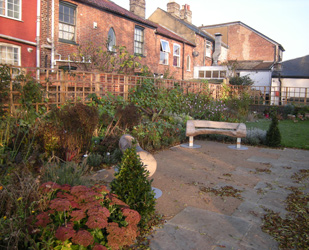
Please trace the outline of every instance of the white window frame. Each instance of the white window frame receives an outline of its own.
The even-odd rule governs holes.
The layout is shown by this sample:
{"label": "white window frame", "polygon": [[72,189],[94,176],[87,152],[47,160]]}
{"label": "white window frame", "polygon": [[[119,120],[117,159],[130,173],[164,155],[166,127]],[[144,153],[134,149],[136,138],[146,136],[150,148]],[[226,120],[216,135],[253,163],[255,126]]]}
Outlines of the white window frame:
{"label": "white window frame", "polygon": [[[21,66],[21,48],[20,46],[4,43],[0,43],[0,64],[5,64],[17,66]],[[13,58],[12,58],[10,63],[8,60],[8,54],[7,50],[8,48],[12,48],[13,49]],[[17,63],[15,63],[15,52],[14,50],[17,50]],[[4,50],[4,46],[5,48],[5,58],[4,55],[2,53]],[[5,59],[4,60],[4,61],[1,60]]]}
{"label": "white window frame", "polygon": [[191,58],[189,54],[187,57],[187,71],[191,71]]}
{"label": "white window frame", "polygon": [[[227,76],[227,70],[221,70],[215,69],[213,70],[199,70],[198,73],[198,78],[203,79],[225,79]],[[216,78],[215,74],[219,75]],[[210,73],[210,77],[206,75],[209,75]],[[204,74],[203,75],[203,76],[200,75]]]}
{"label": "white window frame", "polygon": [[135,26],[134,35],[134,54],[143,56],[144,54],[144,28],[139,26]]}
{"label": "white window frame", "polygon": [[[77,18],[76,12],[77,6],[68,2],[62,1],[60,1],[59,4],[59,40],[62,42],[68,42],[75,43],[76,41],[76,16]],[[60,20],[60,7],[61,5],[65,7],[67,7],[74,11],[74,15],[73,17],[74,21],[73,22],[62,20]],[[73,33],[73,37],[71,38],[65,38],[65,34],[72,35]],[[71,17],[70,14],[69,17]],[[71,30],[72,28],[73,30],[73,31]],[[64,30],[67,29],[69,30]]]}
{"label": "white window frame", "polygon": [[[0,16],[4,16],[4,17],[16,20],[21,20],[22,12],[22,0],[17,0],[20,2],[16,5],[19,6],[19,10],[14,12],[14,8],[13,11],[13,16],[11,16],[10,17],[8,8],[9,4],[13,4],[13,6],[17,6],[14,4],[14,0],[1,0],[0,5],[2,4],[5,5],[1,7],[2,11],[0,12]],[[18,17],[14,17],[14,13],[18,13],[19,15]],[[2,12],[4,9],[4,15]]]}
{"label": "white window frame", "polygon": [[160,40],[160,61],[159,63],[164,65],[168,65],[169,63],[169,57],[170,49],[169,42],[165,40]]}
{"label": "white window frame", "polygon": [[111,27],[108,33],[108,44],[107,44],[108,46],[107,47],[108,51],[113,52],[117,51],[116,50],[115,45],[116,47],[116,35],[114,30],[113,27]]}
{"label": "white window frame", "polygon": [[[173,66],[178,67],[180,67],[180,56],[181,46],[177,44],[173,44]],[[176,51],[177,53],[177,49],[174,48],[178,48],[179,53],[177,55]],[[176,60],[176,66],[175,63],[175,58]]]}
{"label": "white window frame", "polygon": [[206,41],[206,47],[205,56],[211,58],[212,44],[210,41]]}

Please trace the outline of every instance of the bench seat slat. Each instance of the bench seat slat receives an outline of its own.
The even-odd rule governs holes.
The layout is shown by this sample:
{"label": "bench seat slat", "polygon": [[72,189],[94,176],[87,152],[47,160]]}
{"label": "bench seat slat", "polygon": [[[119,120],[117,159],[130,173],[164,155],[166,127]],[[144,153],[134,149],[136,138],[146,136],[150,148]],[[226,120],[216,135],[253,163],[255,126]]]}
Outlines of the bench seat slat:
{"label": "bench seat slat", "polygon": [[238,123],[216,122],[210,121],[192,120],[187,121],[186,135],[189,136],[194,136],[202,134],[220,134],[235,137],[241,138],[246,137],[246,125],[242,123]]}

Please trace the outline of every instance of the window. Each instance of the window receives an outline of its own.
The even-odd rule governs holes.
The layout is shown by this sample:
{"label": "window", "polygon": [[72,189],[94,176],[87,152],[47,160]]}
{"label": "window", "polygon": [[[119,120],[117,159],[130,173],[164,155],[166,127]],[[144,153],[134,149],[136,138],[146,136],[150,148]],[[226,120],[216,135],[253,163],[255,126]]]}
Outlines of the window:
{"label": "window", "polygon": [[173,47],[173,66],[178,67],[180,67],[180,46],[176,44],[174,44]]}
{"label": "window", "polygon": [[214,79],[222,79],[226,78],[226,70],[200,70],[199,73],[199,78]]}
{"label": "window", "polygon": [[211,57],[212,45],[213,44],[209,41],[206,41],[206,52],[205,56],[207,57]]}
{"label": "window", "polygon": [[113,28],[110,28],[109,32],[108,33],[108,51],[115,52],[116,48],[115,50],[116,42],[116,36]]}
{"label": "window", "polygon": [[134,40],[134,53],[139,55],[143,55],[144,47],[144,29],[141,27],[137,26],[135,27]]}
{"label": "window", "polygon": [[189,55],[187,57],[187,71],[191,71],[191,59]]}
{"label": "window", "polygon": [[12,18],[21,20],[21,0],[0,0],[0,15],[1,15]]}
{"label": "window", "polygon": [[59,9],[59,39],[62,40],[68,41],[75,42],[75,35],[76,29],[75,25],[76,21],[76,6],[69,3],[64,2],[60,2]]}
{"label": "window", "polygon": [[19,46],[15,46],[8,44],[1,44],[0,42],[0,64],[7,64],[11,65],[20,66],[20,48]]}
{"label": "window", "polygon": [[169,54],[170,52],[169,42],[165,41],[166,40],[161,40],[160,43],[160,61],[159,63],[161,64],[168,65]]}

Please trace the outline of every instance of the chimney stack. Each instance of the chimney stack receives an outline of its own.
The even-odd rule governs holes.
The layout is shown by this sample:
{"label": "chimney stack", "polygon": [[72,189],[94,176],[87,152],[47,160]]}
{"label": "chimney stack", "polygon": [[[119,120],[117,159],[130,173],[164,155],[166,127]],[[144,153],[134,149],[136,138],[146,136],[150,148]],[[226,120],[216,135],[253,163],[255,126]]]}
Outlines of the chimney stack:
{"label": "chimney stack", "polygon": [[192,24],[192,11],[190,9],[190,5],[186,4],[184,5],[183,5],[181,10],[180,11],[180,18],[185,21],[191,24]]}
{"label": "chimney stack", "polygon": [[213,66],[217,66],[218,64],[219,57],[221,53],[221,48],[222,38],[222,34],[218,33],[215,33],[215,49],[213,55]]}
{"label": "chimney stack", "polygon": [[177,3],[171,0],[170,1],[167,5],[167,12],[176,17],[176,18],[180,18],[180,5]]}
{"label": "chimney stack", "polygon": [[145,15],[146,5],[145,0],[130,0],[130,11],[134,13],[136,15],[144,19],[145,19]]}

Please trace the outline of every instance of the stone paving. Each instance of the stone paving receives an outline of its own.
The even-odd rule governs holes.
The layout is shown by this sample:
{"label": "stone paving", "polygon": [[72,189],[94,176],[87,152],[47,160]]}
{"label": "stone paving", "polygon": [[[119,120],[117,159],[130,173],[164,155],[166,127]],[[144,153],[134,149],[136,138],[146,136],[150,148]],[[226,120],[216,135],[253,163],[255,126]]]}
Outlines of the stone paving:
{"label": "stone paving", "polygon": [[[191,206],[186,207],[171,219],[167,220],[163,227],[158,228],[150,237],[151,242],[150,247],[151,250],[215,250],[224,249],[255,250],[278,249],[278,244],[273,238],[261,231],[261,218],[265,212],[264,207],[280,213],[283,216],[287,213],[284,202],[290,192],[284,187],[299,187],[305,184],[299,184],[292,181],[291,176],[300,170],[309,168],[309,151],[290,149],[273,149],[259,148],[256,150],[270,155],[270,157],[255,156],[251,156],[245,160],[249,163],[257,163],[264,164],[270,167],[270,172],[259,172],[259,180],[253,188],[249,186],[244,186],[238,187],[240,182],[233,187],[238,188],[243,191],[241,195],[243,199],[233,213],[228,215]],[[244,181],[252,174],[250,169],[240,166],[234,168],[231,174],[242,176]],[[160,164],[168,154],[160,153],[154,156],[158,161],[158,171],[160,171]],[[189,150],[200,150],[202,149],[176,149],[182,151],[184,155],[193,152]],[[216,143],[216,147],[222,148],[223,155],[227,145],[225,144]],[[193,162],[195,159],[201,161],[192,155],[191,164],[201,164]],[[226,185],[224,181],[216,184],[217,187]],[[202,148],[207,147],[207,143],[202,142]],[[246,157],[246,154],[238,154],[238,157]],[[305,187],[305,192],[308,192],[308,182]],[[196,151],[192,154],[199,154]],[[156,186],[159,189],[164,187]],[[272,153],[276,156],[272,158]]]}

